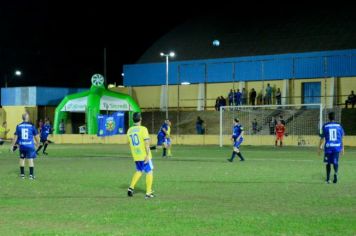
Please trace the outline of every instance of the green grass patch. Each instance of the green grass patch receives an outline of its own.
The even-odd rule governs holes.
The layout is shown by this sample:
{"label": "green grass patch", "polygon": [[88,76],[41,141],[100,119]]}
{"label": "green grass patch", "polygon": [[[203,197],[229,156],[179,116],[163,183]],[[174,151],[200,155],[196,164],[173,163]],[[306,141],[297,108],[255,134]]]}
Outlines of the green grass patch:
{"label": "green grass patch", "polygon": [[316,155],[316,148],[288,147],[283,148],[242,146],[242,152],[247,161],[230,163],[225,160],[231,156],[231,147],[220,148],[216,146],[173,146],[174,158],[162,159],[160,151],[153,151],[155,169],[154,174],[154,188],[157,198],[144,200],[145,186],[144,176],[137,185],[135,197],[127,198],[127,188],[135,169],[128,147],[124,145],[53,145],[48,147],[49,156],[39,156],[35,163],[36,181],[20,180],[17,154],[8,152],[9,146],[0,146],[0,235],[356,235],[356,149],[346,149],[346,154],[340,159],[339,184],[325,184],[325,169],[321,156]]}

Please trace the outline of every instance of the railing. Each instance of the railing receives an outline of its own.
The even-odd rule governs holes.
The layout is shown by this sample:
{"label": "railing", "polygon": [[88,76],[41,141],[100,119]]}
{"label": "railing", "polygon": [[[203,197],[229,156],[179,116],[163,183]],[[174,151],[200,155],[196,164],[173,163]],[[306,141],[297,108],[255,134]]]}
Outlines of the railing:
{"label": "railing", "polygon": [[[347,100],[348,95],[340,95],[328,96],[322,95],[320,96],[284,96],[280,98],[282,99],[286,99],[290,101],[292,101],[296,99],[311,98],[320,98],[320,102],[323,103],[326,98],[333,98],[333,105],[339,106],[341,105],[345,105],[345,101]],[[178,106],[173,106],[168,108],[169,111],[185,110],[196,110],[198,106],[184,106],[176,107]],[[201,99],[190,98],[186,99],[182,99],[178,100],[181,102],[186,101],[215,101],[218,99],[216,98],[211,98]],[[152,107],[142,107],[141,109],[144,111],[161,111],[165,110],[159,107],[155,106],[150,106]],[[264,100],[262,96],[262,99],[255,99],[255,105],[265,105],[267,104],[263,102]],[[205,110],[213,110],[215,109],[215,105],[207,105],[206,107],[205,105]],[[272,96],[272,104],[268,104],[271,105],[278,105],[276,102],[276,98]],[[251,102],[249,98],[248,98],[245,105],[251,105]],[[229,101],[228,101],[227,97],[223,97],[226,101],[226,105],[228,105]],[[285,105],[292,105],[295,103],[285,103]]]}

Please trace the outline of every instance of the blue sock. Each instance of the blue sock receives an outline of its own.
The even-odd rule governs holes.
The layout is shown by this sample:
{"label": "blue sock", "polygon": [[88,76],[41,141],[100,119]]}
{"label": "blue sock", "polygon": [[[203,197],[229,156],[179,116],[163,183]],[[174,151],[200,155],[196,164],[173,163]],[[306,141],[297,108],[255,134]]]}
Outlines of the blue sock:
{"label": "blue sock", "polygon": [[240,151],[239,153],[236,154],[240,157],[240,160],[244,160],[243,156],[242,155]]}
{"label": "blue sock", "polygon": [[338,164],[335,164],[333,165],[334,169],[334,173],[337,174],[338,170]]}
{"label": "blue sock", "polygon": [[46,150],[48,145],[47,143],[44,144],[43,152],[44,154]]}
{"label": "blue sock", "polygon": [[331,166],[332,165],[328,164],[326,166],[326,180],[329,181],[330,179]]}
{"label": "blue sock", "polygon": [[34,173],[34,167],[29,167],[30,175],[32,175],[33,177]]}

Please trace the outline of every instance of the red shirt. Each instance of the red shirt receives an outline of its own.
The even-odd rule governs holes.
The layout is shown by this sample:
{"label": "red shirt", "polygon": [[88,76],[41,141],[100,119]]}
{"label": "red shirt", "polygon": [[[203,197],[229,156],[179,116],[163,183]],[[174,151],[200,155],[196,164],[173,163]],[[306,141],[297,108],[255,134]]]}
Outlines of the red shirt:
{"label": "red shirt", "polygon": [[275,126],[275,130],[277,134],[284,134],[285,130],[285,126],[282,124],[278,124]]}

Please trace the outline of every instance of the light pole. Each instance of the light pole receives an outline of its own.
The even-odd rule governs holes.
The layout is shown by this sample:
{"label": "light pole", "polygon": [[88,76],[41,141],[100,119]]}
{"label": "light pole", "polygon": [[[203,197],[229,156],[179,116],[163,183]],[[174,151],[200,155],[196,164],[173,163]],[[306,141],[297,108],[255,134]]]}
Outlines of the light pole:
{"label": "light pole", "polygon": [[165,53],[161,52],[160,55],[161,56],[166,58],[166,119],[168,119],[168,86],[169,70],[169,57],[173,58],[175,55],[175,53],[173,52]]}

